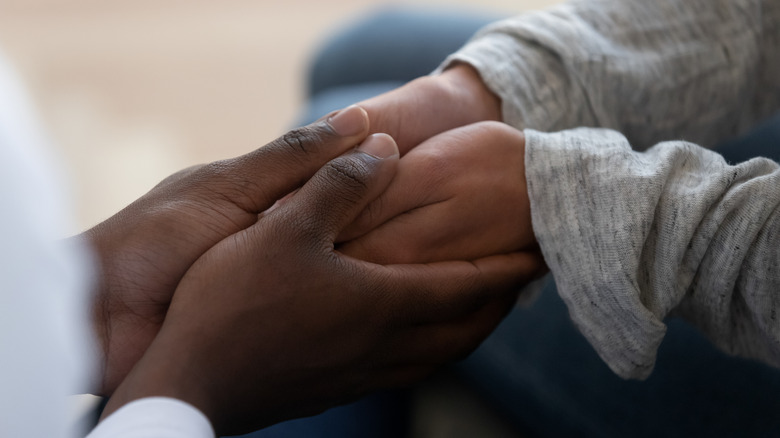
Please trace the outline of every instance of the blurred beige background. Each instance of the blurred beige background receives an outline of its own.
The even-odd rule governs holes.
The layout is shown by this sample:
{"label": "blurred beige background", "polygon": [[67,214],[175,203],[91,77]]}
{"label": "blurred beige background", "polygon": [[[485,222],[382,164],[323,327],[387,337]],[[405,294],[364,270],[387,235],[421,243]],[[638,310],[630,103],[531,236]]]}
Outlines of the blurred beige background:
{"label": "blurred beige background", "polygon": [[307,60],[325,34],[345,22],[381,5],[408,5],[412,7],[471,7],[511,14],[556,2],[552,0],[470,0],[448,1],[288,0],[281,2],[238,0],[209,1],[203,0],[0,0],[0,46],[18,67],[37,103],[43,120],[70,171],[77,208],[78,227],[87,228],[119,210],[169,174],[185,166],[241,154],[271,140],[291,124],[302,100],[304,72]]}

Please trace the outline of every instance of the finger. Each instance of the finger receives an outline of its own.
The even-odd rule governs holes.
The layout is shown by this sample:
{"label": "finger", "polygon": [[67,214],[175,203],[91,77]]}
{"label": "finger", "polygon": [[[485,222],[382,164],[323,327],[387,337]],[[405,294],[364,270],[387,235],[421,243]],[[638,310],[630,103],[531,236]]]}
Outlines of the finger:
{"label": "finger", "polygon": [[[496,152],[504,152],[495,145],[513,144],[515,131],[501,124],[485,124],[481,123],[458,128],[428,139],[416,147],[401,159],[398,172],[392,184],[385,193],[368,207],[339,237],[340,242],[356,239],[399,215],[408,213],[459,197],[470,200],[453,213],[460,215],[462,211],[480,211],[476,204],[487,206],[484,211],[494,211],[496,204],[506,190],[487,196],[476,197],[470,195],[476,186],[483,189],[514,187],[514,179],[510,182],[490,182],[497,176],[505,176],[506,169],[512,164],[513,155],[507,154],[505,159],[495,160]],[[442,222],[431,223],[429,229],[444,225],[448,228],[456,222],[451,219]],[[488,148],[474,147],[487,143]],[[518,179],[517,186],[523,185]],[[512,152],[517,148],[508,148]]]}
{"label": "finger", "polygon": [[[481,200],[472,201],[465,209],[458,199],[450,199],[413,210],[391,219],[357,239],[342,243],[339,247],[339,251],[359,259],[381,264],[423,263],[452,260],[469,260],[526,249],[533,243],[528,225],[523,222],[524,215],[517,212],[520,208],[510,203],[504,204],[499,211],[495,206],[480,207]],[[502,220],[496,220],[497,211],[502,213]],[[506,218],[518,218],[515,222]]]}
{"label": "finger", "polygon": [[[454,257],[433,258],[431,252],[441,252],[442,245],[448,245],[447,241],[438,237],[445,237],[441,227],[428,227],[424,221],[419,220],[422,216],[426,221],[431,217],[431,209],[436,209],[438,204],[421,209],[416,209],[398,216],[359,238],[342,243],[338,248],[339,251],[352,257],[378,264],[400,264],[423,263],[454,260]],[[460,254],[456,254],[458,260],[470,259],[479,257],[464,257]],[[443,222],[437,222],[442,225],[453,218],[442,217]]]}
{"label": "finger", "polygon": [[411,324],[425,324],[452,320],[463,317],[474,312],[493,299],[515,291],[543,273],[546,268],[543,259],[535,252],[519,252],[510,254],[487,257],[470,262],[445,262],[426,265],[394,265],[386,267],[390,272],[387,281],[395,284],[398,292],[385,299],[383,311],[389,312],[388,319]]}
{"label": "finger", "polygon": [[365,138],[368,132],[369,123],[366,111],[358,106],[351,106],[329,117],[303,127],[292,130],[263,147],[242,156],[209,164],[199,169],[199,178],[209,190],[218,190],[221,195],[228,198],[248,212],[259,213],[270,207],[273,203],[304,183],[327,162],[353,147]]}
{"label": "finger", "polygon": [[337,241],[342,242],[356,239],[375,229],[393,218],[445,200],[451,194],[443,192],[442,185],[446,190],[446,172],[442,172],[442,168],[446,165],[446,157],[442,157],[439,148],[425,146],[437,144],[429,142],[418,147],[400,160],[397,172],[393,182],[381,196],[367,206],[361,213],[338,237]]}
{"label": "finger", "polygon": [[[463,248],[462,239],[453,239],[453,236],[459,236],[453,229],[453,214],[444,203],[440,202],[403,213],[380,225],[358,238],[343,243],[338,247],[339,251],[355,258],[379,264],[405,264],[474,259],[498,253],[510,252],[511,248],[503,251],[496,250],[489,252]],[[469,237],[467,244],[477,247],[485,246],[481,240],[473,236],[475,230],[469,229],[464,235]],[[458,246],[456,251],[452,251],[452,246]],[[378,204],[381,198],[370,205]]]}
{"label": "finger", "polygon": [[481,123],[453,130],[434,138],[419,146],[400,160],[398,173],[391,186],[356,219],[338,238],[343,243],[339,250],[358,258],[378,263],[415,263],[449,260],[467,260],[524,249],[533,243],[522,158],[522,148],[516,147],[519,132],[505,125],[493,123]]}
{"label": "finger", "polygon": [[321,169],[296,193],[286,202],[279,206],[269,217],[278,211],[282,221],[295,221],[298,233],[301,237],[320,236],[331,243],[342,229],[355,218],[366,205],[374,199],[388,186],[396,170],[399,156],[397,147],[393,139],[385,134],[373,134],[352,153],[347,154],[330,161]]}

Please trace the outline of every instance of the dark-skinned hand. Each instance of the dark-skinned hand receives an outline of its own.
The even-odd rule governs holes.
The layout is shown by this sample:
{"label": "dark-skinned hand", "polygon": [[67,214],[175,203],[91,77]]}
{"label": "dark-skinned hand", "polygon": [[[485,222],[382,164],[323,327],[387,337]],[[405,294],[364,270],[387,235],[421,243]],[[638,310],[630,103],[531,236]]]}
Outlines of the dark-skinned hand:
{"label": "dark-skinned hand", "polygon": [[[313,414],[330,406],[354,399],[367,391],[405,384],[423,376],[442,363],[470,352],[495,326],[513,303],[517,286],[528,281],[540,269],[535,257],[517,253],[474,260],[417,265],[379,265],[346,256],[333,248],[337,237],[391,182],[399,161],[395,143],[387,135],[374,135],[356,151],[330,161],[301,188],[249,226],[220,240],[190,267],[179,283],[159,333],[106,407],[106,415],[131,400],[149,396],[170,396],[192,403],[210,418],[219,434],[241,433],[297,416]],[[274,170],[292,168],[301,158],[284,148],[274,148],[258,162],[257,175],[278,174],[279,178],[266,178],[251,200],[252,211],[264,211],[299,181],[298,176]]]}
{"label": "dark-skinned hand", "polygon": [[153,340],[162,324],[175,289],[190,266],[210,248],[225,238],[251,226],[268,204],[297,188],[327,162],[360,143],[368,134],[368,121],[365,113],[360,107],[350,107],[336,116],[290,132],[269,144],[243,156],[181,171],[164,180],[145,195],[114,216],[82,235],[96,249],[101,273],[99,287],[95,294],[94,324],[103,356],[99,393],[109,395],[117,387]]}

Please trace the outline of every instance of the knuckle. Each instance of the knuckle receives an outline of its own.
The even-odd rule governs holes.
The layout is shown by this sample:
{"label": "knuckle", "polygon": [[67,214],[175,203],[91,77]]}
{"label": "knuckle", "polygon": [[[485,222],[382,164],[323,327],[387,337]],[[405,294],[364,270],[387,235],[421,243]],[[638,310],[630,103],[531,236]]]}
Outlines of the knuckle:
{"label": "knuckle", "polygon": [[512,148],[516,147],[517,141],[523,138],[523,132],[505,123],[496,121],[483,121],[474,125],[474,127],[480,135],[486,136],[488,138],[495,138],[502,141],[487,142],[494,147]]}
{"label": "knuckle", "polygon": [[506,130],[511,129],[507,124],[499,121],[488,120],[486,121],[481,121],[476,123],[475,126],[481,127],[488,130],[494,130],[499,132],[503,132]]}
{"label": "knuckle", "polygon": [[223,160],[207,164],[198,169],[199,177],[201,191],[230,202],[247,211],[256,211],[261,208],[257,200],[267,198],[262,182],[254,179],[239,170],[234,160]]}
{"label": "knuckle", "polygon": [[481,121],[474,124],[474,128],[487,133],[499,135],[513,135],[513,132],[517,130],[503,122],[495,121]]}
{"label": "knuckle", "polygon": [[272,235],[279,236],[280,240],[283,240],[288,247],[295,250],[295,254],[298,259],[307,261],[307,266],[314,267],[311,258],[312,254],[317,253],[320,248],[322,243],[321,234],[321,223],[314,217],[308,215],[294,214],[290,213],[283,216],[280,220],[274,221],[272,231]]}
{"label": "knuckle", "polygon": [[321,144],[324,140],[323,133],[318,129],[311,127],[299,127],[287,132],[278,139],[277,142],[281,147],[291,152],[298,154],[298,153],[309,154],[314,152],[319,144]]}
{"label": "knuckle", "polygon": [[354,195],[359,195],[366,191],[369,185],[369,178],[370,170],[364,162],[350,157],[345,156],[330,161],[324,166],[323,171],[328,181],[337,186],[340,190],[344,190]]}
{"label": "knuckle", "polygon": [[200,164],[185,168],[174,173],[165,178],[158,183],[154,188],[157,189],[164,187],[168,187],[178,183],[185,182],[193,176],[191,175],[196,175],[206,165]]}
{"label": "knuckle", "polygon": [[420,152],[416,164],[420,167],[420,171],[430,172],[434,171],[440,172],[448,170],[448,159],[451,158],[449,151],[445,148],[429,148]]}
{"label": "knuckle", "polygon": [[217,161],[203,165],[194,172],[191,179],[188,184],[189,188],[194,190],[197,194],[220,194],[229,199],[229,195],[225,192],[229,191],[231,178],[230,166],[224,161]]}
{"label": "knuckle", "polygon": [[225,160],[208,163],[200,167],[197,171],[198,175],[202,178],[212,179],[216,177],[220,177],[224,176],[229,175],[229,166]]}
{"label": "knuckle", "polygon": [[473,162],[465,162],[460,155],[453,155],[448,148],[429,148],[418,153],[415,157],[414,168],[413,170],[414,174],[419,176],[419,183],[418,187],[427,191],[445,186],[448,182],[452,181],[454,176],[464,173],[468,166],[473,165]]}

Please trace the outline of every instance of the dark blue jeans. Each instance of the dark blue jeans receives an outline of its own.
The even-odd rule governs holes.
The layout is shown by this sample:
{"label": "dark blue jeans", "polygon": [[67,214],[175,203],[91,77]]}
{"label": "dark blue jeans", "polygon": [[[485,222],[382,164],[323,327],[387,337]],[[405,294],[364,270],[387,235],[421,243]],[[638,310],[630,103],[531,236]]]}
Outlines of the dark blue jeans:
{"label": "dark blue jeans", "polygon": [[[520,436],[573,437],[780,437],[780,372],[763,364],[726,355],[717,350],[691,326],[680,320],[668,320],[669,330],[661,347],[654,373],[644,382],[622,380],[612,373],[572,324],[552,281],[548,282],[540,298],[530,309],[515,309],[474,354],[454,367],[459,375],[517,427]],[[389,90],[430,71],[492,17],[437,12],[417,13],[387,10],[368,17],[331,38],[314,59],[309,80],[310,101],[301,122],[313,120],[327,112]],[[403,395],[379,395],[356,404],[331,410],[320,416],[287,422],[257,433],[252,437],[359,437],[404,436],[406,418]],[[745,137],[725,143],[719,151],[734,163],[760,154],[780,161],[780,117],[775,117]]]}

